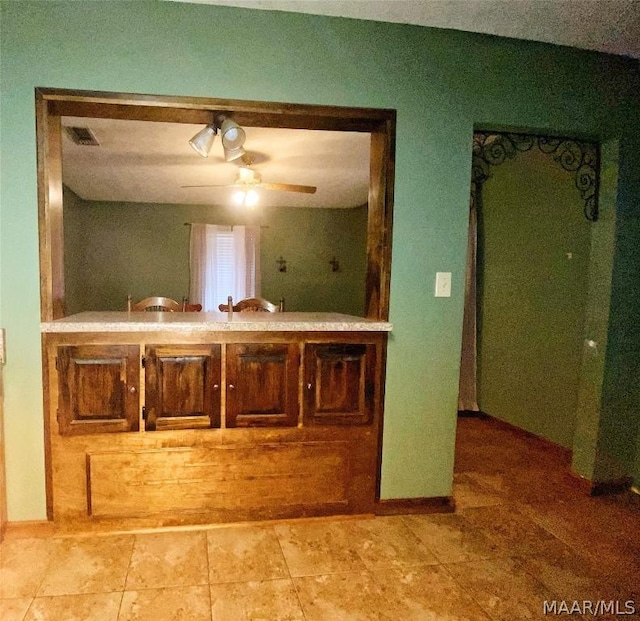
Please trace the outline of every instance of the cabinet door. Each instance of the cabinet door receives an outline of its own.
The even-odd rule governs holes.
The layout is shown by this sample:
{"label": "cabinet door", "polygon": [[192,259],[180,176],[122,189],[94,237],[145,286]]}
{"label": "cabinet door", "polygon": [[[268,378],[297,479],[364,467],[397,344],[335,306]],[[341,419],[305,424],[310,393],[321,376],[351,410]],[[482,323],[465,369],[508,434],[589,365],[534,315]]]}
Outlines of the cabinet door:
{"label": "cabinet door", "polygon": [[139,429],[139,376],[140,354],[138,345],[84,345],[80,346],[58,346],[57,351],[57,362],[59,389],[58,423],[61,435],[70,435],[96,433],[135,431]]}
{"label": "cabinet door", "polygon": [[147,346],[145,353],[145,414],[147,430],[220,427],[220,388],[221,370],[220,345],[205,344],[207,345],[185,345]]}
{"label": "cabinet door", "polygon": [[305,348],[304,425],[331,424],[367,424],[373,420],[375,389],[376,350],[374,344],[307,344]]}
{"label": "cabinet door", "polygon": [[298,395],[299,351],[297,342],[282,344],[231,344],[227,346],[226,427],[255,426],[297,426],[299,410]]}

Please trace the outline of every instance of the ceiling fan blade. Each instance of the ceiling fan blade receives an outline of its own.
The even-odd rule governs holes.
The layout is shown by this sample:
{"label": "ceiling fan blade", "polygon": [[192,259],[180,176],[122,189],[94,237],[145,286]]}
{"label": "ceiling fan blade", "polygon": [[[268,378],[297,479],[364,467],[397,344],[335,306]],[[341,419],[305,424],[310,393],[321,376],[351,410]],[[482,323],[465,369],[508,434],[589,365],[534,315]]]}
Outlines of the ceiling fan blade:
{"label": "ceiling fan blade", "polygon": [[182,185],[181,188],[213,188],[218,187],[239,188],[243,188],[247,189],[252,188],[263,188],[269,190],[273,190],[313,194],[317,191],[317,186],[310,186],[293,184],[271,183],[254,183],[250,184],[242,183],[237,183],[233,184],[214,184]]}
{"label": "ceiling fan blade", "polygon": [[179,187],[184,188],[202,188],[225,187],[239,187],[238,184],[207,184],[203,185],[182,185]]}
{"label": "ceiling fan blade", "polygon": [[271,190],[279,190],[284,191],[305,193],[310,194],[314,194],[318,188],[314,186],[298,185],[292,184],[270,183],[261,183],[260,186],[266,189]]}

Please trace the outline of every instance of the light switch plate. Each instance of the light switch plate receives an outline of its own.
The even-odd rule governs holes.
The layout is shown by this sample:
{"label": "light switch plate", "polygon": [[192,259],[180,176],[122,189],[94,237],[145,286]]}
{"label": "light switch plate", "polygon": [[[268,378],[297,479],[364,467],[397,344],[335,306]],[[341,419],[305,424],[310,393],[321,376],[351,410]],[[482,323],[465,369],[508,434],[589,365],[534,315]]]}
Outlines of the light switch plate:
{"label": "light switch plate", "polygon": [[452,272],[436,272],[435,291],[435,297],[451,297],[451,286]]}

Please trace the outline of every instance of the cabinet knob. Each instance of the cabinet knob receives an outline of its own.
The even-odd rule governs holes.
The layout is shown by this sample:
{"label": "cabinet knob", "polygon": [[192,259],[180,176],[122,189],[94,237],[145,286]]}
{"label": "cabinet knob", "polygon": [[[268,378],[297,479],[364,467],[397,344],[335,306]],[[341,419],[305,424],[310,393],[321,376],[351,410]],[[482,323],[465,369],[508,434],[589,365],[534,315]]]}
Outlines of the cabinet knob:
{"label": "cabinet knob", "polygon": [[310,390],[312,390],[312,384],[310,383],[307,384],[307,389]]}
{"label": "cabinet knob", "polygon": [[235,386],[233,384],[229,384],[228,388],[231,390],[235,389]]}
{"label": "cabinet knob", "polygon": [[130,386],[129,388],[129,392],[132,394],[136,393],[136,387],[134,386]]}
{"label": "cabinet knob", "polygon": [[219,384],[215,383],[213,386],[214,391],[215,390],[218,390],[219,388]]}

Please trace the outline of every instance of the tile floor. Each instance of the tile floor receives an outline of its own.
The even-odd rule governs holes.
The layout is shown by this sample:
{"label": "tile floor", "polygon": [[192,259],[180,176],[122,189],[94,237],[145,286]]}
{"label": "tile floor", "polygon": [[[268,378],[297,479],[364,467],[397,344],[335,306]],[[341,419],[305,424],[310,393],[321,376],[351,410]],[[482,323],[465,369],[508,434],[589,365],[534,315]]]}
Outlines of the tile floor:
{"label": "tile floor", "polygon": [[[0,620],[5,621],[417,621],[515,621],[544,618],[543,601],[555,602],[557,612],[574,619],[640,618],[640,497],[628,494],[591,499],[568,473],[569,456],[565,451],[496,424],[489,419],[460,418],[454,488],[457,510],[452,514],[410,515],[361,519],[304,520],[278,524],[232,526],[190,531],[66,538],[8,539],[0,545]],[[626,602],[633,602],[636,614],[590,614],[583,601],[617,606],[617,612],[631,613]],[[574,601],[580,601],[580,615],[576,611]]]}

